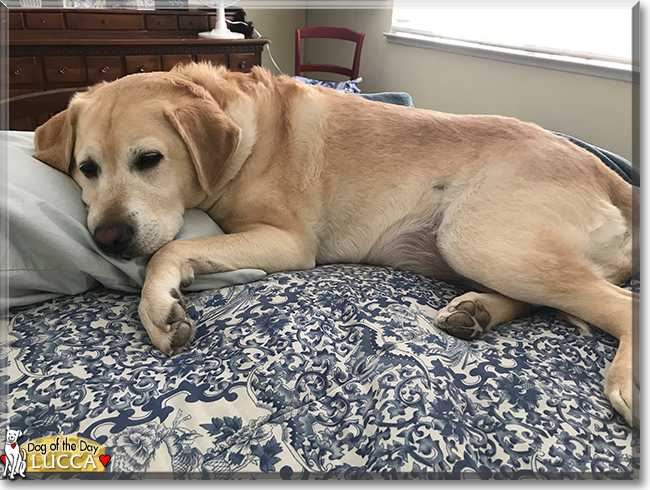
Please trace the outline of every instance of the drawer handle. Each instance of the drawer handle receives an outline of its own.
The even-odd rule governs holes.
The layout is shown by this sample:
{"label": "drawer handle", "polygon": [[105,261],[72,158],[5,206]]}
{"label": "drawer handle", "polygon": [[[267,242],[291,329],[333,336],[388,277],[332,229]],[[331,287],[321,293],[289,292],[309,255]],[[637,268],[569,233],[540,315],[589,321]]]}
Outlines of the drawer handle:
{"label": "drawer handle", "polygon": [[18,76],[21,75],[22,71],[22,69],[21,68],[17,68],[14,70],[14,74]]}
{"label": "drawer handle", "polygon": [[240,61],[238,65],[239,68],[245,68],[247,67],[247,63],[244,59],[243,61]]}
{"label": "drawer handle", "polygon": [[47,22],[46,19],[41,19],[41,23],[44,24],[48,23]]}
{"label": "drawer handle", "polygon": [[106,73],[109,71],[109,66],[105,66],[101,68],[101,72],[105,74]]}
{"label": "drawer handle", "polygon": [[164,25],[164,21],[160,20],[159,22],[158,20],[158,25],[162,26]]}
{"label": "drawer handle", "polygon": [[103,25],[107,25],[109,24],[109,20],[107,19],[105,19],[102,21]]}
{"label": "drawer handle", "polygon": [[142,65],[139,69],[140,72],[146,72],[147,68],[146,65]]}
{"label": "drawer handle", "polygon": [[59,71],[61,74],[65,74],[67,71],[67,67],[63,66],[64,67],[61,67]]}

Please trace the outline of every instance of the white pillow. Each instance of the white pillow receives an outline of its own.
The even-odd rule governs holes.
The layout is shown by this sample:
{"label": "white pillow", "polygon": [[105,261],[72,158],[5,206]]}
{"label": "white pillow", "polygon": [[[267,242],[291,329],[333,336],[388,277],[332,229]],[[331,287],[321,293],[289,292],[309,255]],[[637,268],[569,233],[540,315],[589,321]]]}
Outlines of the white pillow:
{"label": "white pillow", "polygon": [[[3,302],[8,300],[9,307],[31,304],[67,294],[78,294],[98,285],[129,292],[139,292],[144,282],[146,264],[150,257],[140,257],[128,260],[108,256],[100,251],[86,226],[87,210],[81,199],[81,189],[69,176],[33,158],[34,147],[33,132],[6,131],[0,134],[3,153],[6,158],[7,194],[0,201],[0,215],[8,218],[8,238],[3,241],[1,279],[8,287],[8,298],[0,298]],[[243,269],[230,272],[198,275],[192,285],[185,290],[200,291],[258,280],[266,275],[264,271],[256,269]],[[175,240],[221,235],[223,232],[207,214],[197,209],[189,209],[184,216],[184,224]]]}

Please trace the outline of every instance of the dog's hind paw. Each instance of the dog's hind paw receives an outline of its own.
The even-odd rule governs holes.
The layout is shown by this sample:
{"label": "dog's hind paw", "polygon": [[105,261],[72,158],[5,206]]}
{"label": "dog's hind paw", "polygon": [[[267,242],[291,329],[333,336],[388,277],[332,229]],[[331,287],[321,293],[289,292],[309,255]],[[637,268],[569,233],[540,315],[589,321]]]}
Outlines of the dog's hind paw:
{"label": "dog's hind paw", "polygon": [[451,303],[441,310],[436,318],[436,323],[438,327],[453,336],[466,340],[472,340],[487,332],[490,320],[490,316],[483,306],[482,302],[478,299],[472,300],[460,297],[454,299]]}
{"label": "dog's hind paw", "polygon": [[639,406],[640,390],[638,378],[633,377],[631,371],[623,369],[621,365],[615,363],[611,367],[605,382],[605,393],[613,407],[625,420],[630,426],[640,428],[639,411]]}
{"label": "dog's hind paw", "polygon": [[620,386],[616,386],[608,389],[606,388],[606,393],[613,407],[626,421],[630,426],[639,427],[639,420],[632,410],[632,395],[631,391],[628,387],[624,388]]}
{"label": "dog's hind paw", "polygon": [[147,331],[152,342],[161,352],[170,357],[179,354],[189,346],[194,339],[196,327],[193,321],[187,314],[187,307],[178,289],[171,289],[170,291],[155,297],[149,294],[142,296],[139,308],[140,318]]}

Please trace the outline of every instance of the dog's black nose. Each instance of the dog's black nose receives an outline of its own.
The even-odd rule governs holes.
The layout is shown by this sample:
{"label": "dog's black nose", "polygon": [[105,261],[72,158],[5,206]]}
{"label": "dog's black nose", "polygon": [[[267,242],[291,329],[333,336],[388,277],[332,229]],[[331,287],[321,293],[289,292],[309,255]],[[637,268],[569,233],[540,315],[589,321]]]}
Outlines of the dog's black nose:
{"label": "dog's black nose", "polygon": [[130,246],[134,232],[133,227],[125,223],[117,223],[97,227],[94,233],[94,237],[101,250],[106,253],[116,255],[123,253]]}

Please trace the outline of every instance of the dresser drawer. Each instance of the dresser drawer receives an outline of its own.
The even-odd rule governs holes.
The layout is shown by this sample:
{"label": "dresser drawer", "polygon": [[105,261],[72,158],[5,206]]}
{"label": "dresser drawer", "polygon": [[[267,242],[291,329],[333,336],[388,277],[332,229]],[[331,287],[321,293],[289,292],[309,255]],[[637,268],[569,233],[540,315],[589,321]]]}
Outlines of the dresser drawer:
{"label": "dresser drawer", "polygon": [[250,72],[253,66],[255,65],[256,57],[255,53],[238,53],[234,54],[229,54],[229,63],[228,65],[230,70],[242,72]]}
{"label": "dresser drawer", "polygon": [[105,80],[106,81],[114,80],[124,75],[121,59],[119,56],[92,56],[90,57],[86,57],[86,69],[88,81],[94,83]]}
{"label": "dresser drawer", "polygon": [[8,72],[10,84],[16,84],[37,83],[42,82],[42,66],[35,57],[9,57],[9,68]]}
{"label": "dresser drawer", "polygon": [[64,29],[63,16],[59,13],[38,12],[40,13],[25,13],[25,18],[28,29]]}
{"label": "dresser drawer", "polygon": [[78,57],[44,57],[43,60],[45,78],[48,83],[73,82],[86,82],[86,77],[84,64],[82,58]]}
{"label": "dresser drawer", "polygon": [[145,23],[146,29],[151,30],[176,30],[176,17],[172,15],[145,15]]}
{"label": "dresser drawer", "polygon": [[136,56],[125,56],[126,66],[126,74],[141,73],[145,72],[160,71],[161,69],[161,63],[160,56],[154,55],[140,55]]}
{"label": "dresser drawer", "polygon": [[188,55],[162,55],[162,70],[167,71],[171,70],[176,64],[181,63],[188,63],[193,61],[191,55],[187,54]]}
{"label": "dresser drawer", "polygon": [[8,12],[8,23],[9,29],[24,29],[22,14],[19,12]]}
{"label": "dresser drawer", "polygon": [[198,30],[200,29],[205,31],[209,30],[208,16],[186,16],[180,15],[178,18],[178,24],[179,30]]}
{"label": "dresser drawer", "polygon": [[140,30],[144,29],[143,15],[123,14],[81,13],[67,13],[66,17],[68,29],[79,30],[79,29],[88,30]]}

